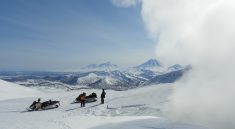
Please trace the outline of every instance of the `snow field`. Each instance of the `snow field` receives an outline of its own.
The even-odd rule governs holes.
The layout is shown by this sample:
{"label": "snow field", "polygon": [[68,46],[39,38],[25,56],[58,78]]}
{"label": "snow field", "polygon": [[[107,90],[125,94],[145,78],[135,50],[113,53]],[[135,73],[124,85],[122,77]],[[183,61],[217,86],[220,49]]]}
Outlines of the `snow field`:
{"label": "snow field", "polygon": [[[168,97],[172,90],[172,86],[167,84],[168,85],[162,85],[145,87],[124,91],[118,91],[106,90],[105,104],[101,105],[99,97],[101,93],[101,90],[93,89],[89,89],[69,91],[58,90],[39,92],[34,92],[35,89],[31,91],[31,89],[23,90],[19,89],[15,90],[14,88],[18,88],[22,86],[14,85],[12,92],[8,89],[8,94],[4,94],[6,99],[0,101],[0,129],[208,129],[204,127],[186,124],[172,122],[166,119],[161,118],[164,104],[168,102]],[[25,109],[37,98],[40,97],[42,101],[46,101],[50,99],[55,100],[59,100],[61,105],[59,108],[49,110],[29,112]],[[70,104],[81,92],[86,92],[88,95],[93,92],[97,93],[98,97],[98,101],[93,103],[87,103],[85,108],[80,108],[80,104]],[[3,86],[10,87],[12,84],[5,81]],[[31,98],[31,93],[38,93],[32,96]]]}

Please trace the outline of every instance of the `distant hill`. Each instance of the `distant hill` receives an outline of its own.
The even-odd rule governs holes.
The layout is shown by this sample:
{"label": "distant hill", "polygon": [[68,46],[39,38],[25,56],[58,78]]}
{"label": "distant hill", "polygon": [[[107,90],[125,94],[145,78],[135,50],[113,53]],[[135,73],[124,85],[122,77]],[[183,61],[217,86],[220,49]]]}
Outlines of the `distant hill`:
{"label": "distant hill", "polygon": [[107,63],[97,64],[91,64],[86,66],[82,68],[81,69],[81,70],[92,71],[104,71],[102,70],[106,71],[109,71],[114,70],[120,68],[115,64],[110,63],[112,62],[105,62]]}

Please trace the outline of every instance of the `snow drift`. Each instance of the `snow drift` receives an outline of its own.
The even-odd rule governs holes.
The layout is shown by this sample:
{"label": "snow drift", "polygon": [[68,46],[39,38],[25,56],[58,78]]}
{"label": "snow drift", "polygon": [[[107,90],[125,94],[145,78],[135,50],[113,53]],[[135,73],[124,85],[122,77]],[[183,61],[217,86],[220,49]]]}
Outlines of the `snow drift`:
{"label": "snow drift", "polygon": [[12,83],[6,81],[0,80],[0,101],[3,100],[10,99],[23,98],[28,97],[32,97],[40,93],[40,92],[33,89],[31,89],[27,87],[22,86]]}

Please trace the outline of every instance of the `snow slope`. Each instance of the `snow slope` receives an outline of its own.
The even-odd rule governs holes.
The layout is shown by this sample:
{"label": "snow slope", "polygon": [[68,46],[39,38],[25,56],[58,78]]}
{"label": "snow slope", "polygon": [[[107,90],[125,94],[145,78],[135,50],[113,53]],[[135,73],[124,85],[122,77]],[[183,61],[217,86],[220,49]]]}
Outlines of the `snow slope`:
{"label": "snow slope", "polygon": [[[80,108],[80,104],[70,104],[79,94],[85,91],[88,94],[95,92],[99,95],[101,94],[101,90],[93,89],[88,89],[72,91],[61,91],[61,90],[50,92],[52,91],[47,91],[38,96],[44,101],[49,99],[56,100],[60,100],[61,105],[59,108],[51,110],[28,112],[25,108],[29,106],[36,98],[32,97],[14,99],[10,100],[0,101],[0,129],[208,129],[204,127],[180,123],[170,121],[161,117],[163,112],[163,108],[164,104],[168,102],[168,97],[174,89],[170,84],[166,85],[150,86],[124,91],[117,91],[107,90],[106,93],[105,104],[101,105],[99,101],[92,103],[88,103],[85,108]],[[14,92],[9,92],[10,97]],[[21,90],[18,91],[21,93]]]}
{"label": "snow slope", "polygon": [[31,97],[36,95],[40,93],[39,91],[31,89],[31,88],[26,87],[22,86],[12,83],[6,81],[0,80],[0,100],[13,99],[18,98]]}

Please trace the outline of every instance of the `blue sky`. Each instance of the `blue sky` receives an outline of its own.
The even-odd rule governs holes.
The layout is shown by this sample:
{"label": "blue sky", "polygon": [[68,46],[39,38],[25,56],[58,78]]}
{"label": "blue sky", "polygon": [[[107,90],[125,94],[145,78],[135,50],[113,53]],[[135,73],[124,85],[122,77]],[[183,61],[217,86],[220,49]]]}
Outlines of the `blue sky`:
{"label": "blue sky", "polygon": [[148,35],[141,18],[140,5],[135,6],[128,8],[120,8],[112,4],[112,2],[108,0],[9,0],[0,0],[0,70],[55,70],[60,71],[76,69],[91,63],[100,63],[109,61],[123,67],[135,65],[148,59],[154,57],[155,45]]}

